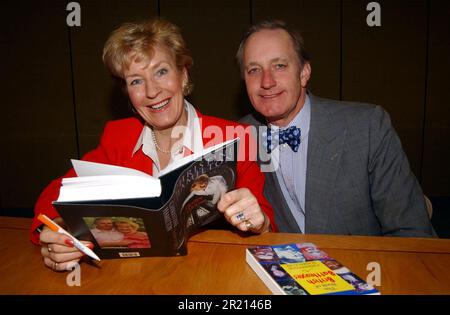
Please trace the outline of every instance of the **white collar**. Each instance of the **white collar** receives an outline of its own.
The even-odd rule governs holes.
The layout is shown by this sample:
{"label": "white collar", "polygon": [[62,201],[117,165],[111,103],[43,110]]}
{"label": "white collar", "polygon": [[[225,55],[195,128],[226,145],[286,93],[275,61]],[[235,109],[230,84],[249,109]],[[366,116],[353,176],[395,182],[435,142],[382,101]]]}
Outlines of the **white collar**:
{"label": "white collar", "polygon": [[[183,132],[183,145],[181,151],[173,153],[170,160],[169,165],[174,161],[192,153],[196,153],[203,150],[203,140],[199,118],[192,104],[191,104],[186,100],[184,100],[185,106],[187,113],[187,128],[180,129],[175,127],[172,131],[172,133],[176,132],[179,130]],[[131,155],[133,155],[142,147],[142,152],[153,160],[153,176],[157,177],[157,174],[161,171],[158,157],[155,145],[152,138],[152,129],[146,124],[145,124]]]}

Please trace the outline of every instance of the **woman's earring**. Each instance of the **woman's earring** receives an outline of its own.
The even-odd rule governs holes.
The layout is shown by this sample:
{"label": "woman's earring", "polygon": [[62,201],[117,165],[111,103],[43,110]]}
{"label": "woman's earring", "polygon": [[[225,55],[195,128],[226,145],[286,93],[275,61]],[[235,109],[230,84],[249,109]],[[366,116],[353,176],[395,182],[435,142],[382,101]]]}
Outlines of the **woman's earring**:
{"label": "woman's earring", "polygon": [[183,84],[182,88],[182,92],[184,96],[185,96],[189,95],[192,91],[193,89],[193,85],[192,83],[188,81],[188,82]]}

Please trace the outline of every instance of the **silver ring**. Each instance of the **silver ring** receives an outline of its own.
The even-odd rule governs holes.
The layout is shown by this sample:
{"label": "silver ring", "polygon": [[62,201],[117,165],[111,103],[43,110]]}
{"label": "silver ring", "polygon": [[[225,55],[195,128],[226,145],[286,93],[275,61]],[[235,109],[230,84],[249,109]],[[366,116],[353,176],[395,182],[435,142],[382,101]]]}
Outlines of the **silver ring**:
{"label": "silver ring", "polygon": [[248,228],[246,229],[250,229],[254,227],[252,226],[254,226],[250,220],[245,220],[244,222],[246,227]]}
{"label": "silver ring", "polygon": [[56,271],[57,270],[58,264],[57,262],[53,262],[53,264],[52,269]]}
{"label": "silver ring", "polygon": [[245,215],[243,211],[241,212],[239,212],[236,216],[236,218],[239,222],[244,221],[245,221]]}
{"label": "silver ring", "polygon": [[48,244],[47,248],[49,253],[53,251],[52,250]]}

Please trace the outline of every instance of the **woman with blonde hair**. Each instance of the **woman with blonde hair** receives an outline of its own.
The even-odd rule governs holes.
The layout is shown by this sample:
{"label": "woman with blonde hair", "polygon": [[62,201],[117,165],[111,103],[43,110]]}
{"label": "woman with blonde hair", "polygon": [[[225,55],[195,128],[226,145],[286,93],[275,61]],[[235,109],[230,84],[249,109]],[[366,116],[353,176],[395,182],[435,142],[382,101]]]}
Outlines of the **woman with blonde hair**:
{"label": "woman with blonde hair", "polygon": [[[151,19],[144,22],[123,24],[111,34],[104,47],[103,60],[110,72],[122,82],[137,116],[107,123],[98,147],[84,156],[85,160],[134,168],[155,176],[176,161],[187,155],[198,152],[209,146],[228,140],[227,127],[240,127],[235,129],[242,140],[246,139],[245,134],[239,135],[242,126],[237,123],[201,114],[184,98],[193,89],[189,74],[193,61],[178,27],[164,19]],[[218,203],[218,207],[228,222],[239,230],[260,233],[275,229],[273,211],[263,194],[264,178],[256,162],[249,160],[249,141],[240,141],[239,152],[244,158],[237,161],[237,173],[235,189],[223,195]],[[44,227],[41,233],[37,231],[40,225],[36,218],[39,213],[43,213],[57,220],[59,216],[51,202],[57,199],[61,182],[61,177],[51,183],[42,193],[35,206],[35,219],[31,226],[31,241],[42,245],[41,252],[46,266],[54,270],[64,270],[79,260],[82,255],[73,245],[70,239],[62,234],[51,231]],[[208,129],[220,130],[226,139],[213,139]],[[72,169],[64,177],[77,176]]]}
{"label": "woman with blonde hair", "polygon": [[139,224],[129,219],[125,218],[118,218],[113,221],[114,225],[117,230],[123,234],[123,240],[120,242],[124,244],[129,248],[151,248],[150,241],[146,232],[139,231]]}

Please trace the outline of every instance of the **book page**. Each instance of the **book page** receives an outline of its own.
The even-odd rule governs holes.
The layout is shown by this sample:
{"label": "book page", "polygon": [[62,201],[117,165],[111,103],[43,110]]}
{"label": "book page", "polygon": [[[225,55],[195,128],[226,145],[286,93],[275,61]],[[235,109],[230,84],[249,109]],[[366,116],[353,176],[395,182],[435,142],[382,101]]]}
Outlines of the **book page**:
{"label": "book page", "polygon": [[71,159],[71,161],[77,175],[81,177],[84,176],[114,175],[130,175],[146,177],[151,177],[151,176],[141,171],[129,168],[112,165],[93,162],[85,161],[81,160]]}
{"label": "book page", "polygon": [[128,175],[103,175],[99,176],[88,176],[68,178],[63,178],[60,192],[57,202],[63,202],[101,200],[130,199],[128,198],[146,198],[159,197],[162,191],[160,180],[149,176],[148,177]]}
{"label": "book page", "polygon": [[63,178],[59,196],[57,202],[64,202],[102,200],[108,200],[138,198],[146,198],[159,197],[162,191],[160,180],[140,171],[134,169],[112,165],[72,159],[71,161],[78,176],[70,178]]}

